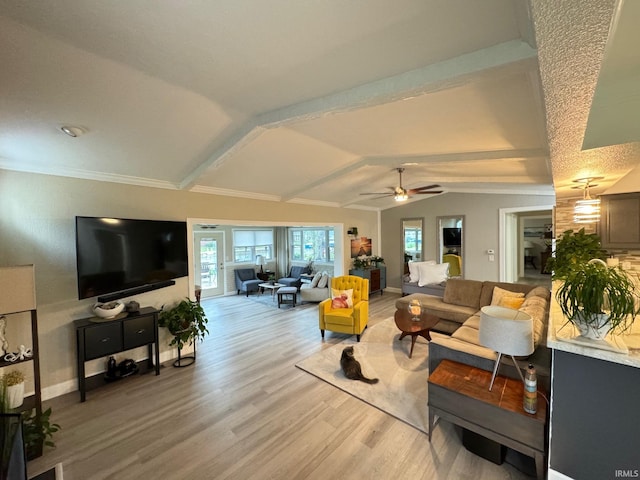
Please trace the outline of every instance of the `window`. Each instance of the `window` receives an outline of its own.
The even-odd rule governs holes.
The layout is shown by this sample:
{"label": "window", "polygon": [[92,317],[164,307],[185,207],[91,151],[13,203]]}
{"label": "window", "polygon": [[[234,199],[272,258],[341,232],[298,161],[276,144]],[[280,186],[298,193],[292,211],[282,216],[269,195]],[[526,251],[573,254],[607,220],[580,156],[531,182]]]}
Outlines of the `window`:
{"label": "window", "polygon": [[335,256],[334,233],[333,228],[309,228],[293,228],[289,229],[290,235],[290,249],[292,261],[311,261],[323,263],[333,263]]}
{"label": "window", "polygon": [[418,227],[414,228],[410,227],[405,229],[405,243],[404,247],[405,253],[411,255],[414,259],[418,258],[417,254],[419,254],[422,250],[422,229]]}
{"label": "window", "polygon": [[273,230],[233,230],[233,240],[234,262],[239,263],[253,262],[257,255],[263,255],[266,260],[273,260]]}

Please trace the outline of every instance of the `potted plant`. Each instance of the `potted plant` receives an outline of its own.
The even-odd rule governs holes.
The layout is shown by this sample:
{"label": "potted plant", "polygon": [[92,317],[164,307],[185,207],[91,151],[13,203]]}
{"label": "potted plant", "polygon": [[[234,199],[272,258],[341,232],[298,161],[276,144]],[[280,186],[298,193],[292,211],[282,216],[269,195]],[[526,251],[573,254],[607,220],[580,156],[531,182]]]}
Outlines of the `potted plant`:
{"label": "potted plant", "polygon": [[576,326],[582,336],[598,340],[604,339],[608,332],[620,333],[626,330],[633,322],[638,311],[636,305],[637,295],[633,281],[629,278],[625,272],[616,267],[609,267],[601,260],[588,262],[572,268],[564,276],[564,282],[556,292],[556,297],[563,313],[569,321]]}
{"label": "potted plant", "polygon": [[370,260],[371,262],[371,263],[375,264],[376,268],[380,266],[380,264],[384,264],[384,258],[383,258],[379,256],[372,256]]}
{"label": "potted plant", "polygon": [[24,382],[25,378],[24,373],[18,370],[10,371],[2,377],[2,381],[6,388],[6,398],[7,408],[12,409],[18,408],[23,404],[24,398]]}
{"label": "potted plant", "polygon": [[34,409],[22,413],[23,429],[23,438],[27,459],[30,460],[39,457],[42,453],[43,446],[47,446],[54,447],[53,434],[62,428],[57,424],[51,423],[50,419],[52,411],[50,407],[39,416]]}
{"label": "potted plant", "polygon": [[188,342],[190,346],[195,340],[203,339],[205,335],[209,333],[207,327],[208,320],[203,309],[199,303],[186,298],[171,308],[165,310],[163,305],[159,320],[159,325],[167,328],[174,337],[168,346],[176,346],[179,350]]}
{"label": "potted plant", "polygon": [[556,243],[556,249],[554,255],[546,261],[545,271],[552,272],[552,276],[553,280],[565,278],[570,271],[577,266],[585,264],[590,260],[595,258],[600,259],[606,258],[606,251],[602,249],[600,237],[596,234],[586,234],[583,227],[577,233],[570,229],[565,231]]}
{"label": "potted plant", "polygon": [[357,257],[353,259],[353,265],[354,269],[358,270],[361,269],[365,269],[368,265],[368,264],[367,260],[361,257]]}

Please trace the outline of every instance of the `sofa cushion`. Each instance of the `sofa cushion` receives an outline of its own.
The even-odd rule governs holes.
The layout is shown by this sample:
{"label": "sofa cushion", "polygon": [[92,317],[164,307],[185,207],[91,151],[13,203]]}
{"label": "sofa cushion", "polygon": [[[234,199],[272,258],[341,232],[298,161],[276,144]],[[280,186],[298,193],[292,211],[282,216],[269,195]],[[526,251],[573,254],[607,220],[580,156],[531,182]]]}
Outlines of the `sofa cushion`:
{"label": "sofa cushion", "polygon": [[539,286],[538,286],[529,291],[525,296],[525,298],[529,298],[533,296],[541,297],[546,300],[548,301],[550,298],[551,293],[549,289],[545,287]]}
{"label": "sofa cushion", "polygon": [[535,286],[525,284],[485,281],[483,284],[480,296],[478,309],[491,304],[494,289],[496,286],[512,292],[517,292],[525,294],[532,290]]}
{"label": "sofa cushion", "polygon": [[538,346],[542,342],[546,332],[545,331],[548,320],[548,301],[541,297],[526,298],[523,304],[519,309],[519,310],[528,314],[533,318],[533,332],[534,346]]}
{"label": "sofa cushion", "polygon": [[483,286],[483,282],[479,281],[458,279],[452,278],[447,281],[444,294],[442,301],[448,304],[456,305],[473,308],[474,310],[472,314],[480,308],[479,299]]}
{"label": "sofa cushion", "polygon": [[448,276],[448,270],[450,265],[448,263],[440,264],[432,264],[422,263],[418,268],[419,275],[418,286],[422,287],[429,284],[437,284],[446,280]]}
{"label": "sofa cushion", "polygon": [[479,329],[467,326],[466,322],[452,334],[451,337],[456,339],[462,341],[476,345],[480,345],[479,338]]}

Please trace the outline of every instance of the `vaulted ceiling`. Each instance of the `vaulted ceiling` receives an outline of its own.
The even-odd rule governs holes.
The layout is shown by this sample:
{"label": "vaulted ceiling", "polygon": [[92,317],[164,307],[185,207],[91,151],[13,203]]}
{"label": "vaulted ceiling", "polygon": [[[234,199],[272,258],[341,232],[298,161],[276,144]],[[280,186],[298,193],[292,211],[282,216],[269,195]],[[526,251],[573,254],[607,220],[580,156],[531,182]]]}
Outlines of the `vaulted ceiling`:
{"label": "vaulted ceiling", "polygon": [[[479,192],[549,194],[567,191],[583,157],[582,143],[610,25],[618,7],[616,1],[445,0],[335,0],[313,1],[267,0],[218,0],[214,2],[59,0],[32,2],[0,0],[0,91],[0,168],[288,202],[380,209],[396,206],[394,199],[360,192],[388,192],[399,183],[396,168],[404,167],[403,186],[408,189],[437,183],[443,192]],[[634,143],[609,148],[609,186],[632,170],[638,161]],[[74,139],[59,131],[62,124],[80,127],[84,134]],[[580,36],[582,21],[597,27]],[[587,57],[575,58],[575,44]],[[563,142],[570,131],[570,146]]]}

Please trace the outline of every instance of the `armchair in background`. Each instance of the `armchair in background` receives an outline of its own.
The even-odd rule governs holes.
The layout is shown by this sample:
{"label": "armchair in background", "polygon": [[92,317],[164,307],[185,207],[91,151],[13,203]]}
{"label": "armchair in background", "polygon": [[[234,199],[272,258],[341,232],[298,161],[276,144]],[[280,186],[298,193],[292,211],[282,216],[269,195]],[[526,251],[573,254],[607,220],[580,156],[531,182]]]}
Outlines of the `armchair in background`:
{"label": "armchair in background", "polygon": [[248,296],[249,292],[258,291],[259,289],[259,284],[262,283],[262,280],[258,279],[255,270],[252,268],[239,268],[234,270],[235,282],[238,295],[242,291],[246,292],[246,296]]}
{"label": "armchair in background", "polygon": [[285,277],[278,279],[278,283],[285,285],[283,286],[294,287],[300,289],[302,282],[300,276],[304,273],[309,273],[307,266],[292,266],[289,273],[287,277]]}
{"label": "armchair in background", "polygon": [[332,293],[331,297],[333,297],[333,290],[342,291],[352,290],[352,307],[342,308],[333,308],[338,305],[334,303],[333,298],[329,298],[323,301],[319,304],[319,325],[323,339],[325,330],[335,331],[340,333],[355,334],[359,343],[360,336],[366,327],[368,322],[369,280],[360,277],[347,275],[332,278],[331,283]]}
{"label": "armchair in background", "polygon": [[449,272],[449,277],[456,277],[462,275],[462,261],[460,255],[450,254],[443,254],[443,263],[450,263]]}

